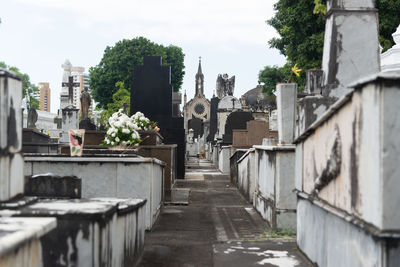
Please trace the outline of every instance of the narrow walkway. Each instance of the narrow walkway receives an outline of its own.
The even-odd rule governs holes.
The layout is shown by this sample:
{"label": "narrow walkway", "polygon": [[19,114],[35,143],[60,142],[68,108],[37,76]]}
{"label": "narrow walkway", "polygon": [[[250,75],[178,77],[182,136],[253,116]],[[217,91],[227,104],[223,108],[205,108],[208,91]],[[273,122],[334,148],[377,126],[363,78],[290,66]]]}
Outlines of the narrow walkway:
{"label": "narrow walkway", "polygon": [[213,266],[217,267],[224,266],[230,267],[257,266],[310,266],[302,255],[297,250],[295,239],[265,239],[268,230],[268,226],[230,182],[229,176],[223,175],[217,170],[212,168],[210,162],[200,161],[200,163],[187,165],[186,180],[179,180],[176,185],[177,188],[190,188],[190,200],[188,206],[164,206],[159,219],[151,232],[146,232],[145,249],[140,266],[147,267],[159,266],[172,267],[204,267]]}

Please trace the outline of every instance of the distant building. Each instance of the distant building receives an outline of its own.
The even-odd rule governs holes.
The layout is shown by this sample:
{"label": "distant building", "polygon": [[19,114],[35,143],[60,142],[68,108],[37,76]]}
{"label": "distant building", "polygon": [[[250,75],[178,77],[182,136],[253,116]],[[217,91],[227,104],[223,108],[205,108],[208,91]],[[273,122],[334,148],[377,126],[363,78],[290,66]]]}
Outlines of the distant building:
{"label": "distant building", "polygon": [[80,109],[80,98],[81,92],[85,89],[83,88],[88,88],[89,90],[89,78],[88,74],[85,73],[85,68],[83,67],[72,67],[71,72],[71,76],[73,76],[73,82],[79,82],[81,86],[77,87],[74,87],[73,92],[73,104],[76,108]]}
{"label": "distant building", "polygon": [[51,99],[49,83],[45,82],[39,82],[38,84],[40,89],[39,102],[39,109],[43,111],[50,112],[50,99]]}
{"label": "distant building", "polygon": [[[210,116],[210,110],[211,104],[209,100],[205,98],[204,91],[204,76],[202,72],[201,62],[199,60],[198,71],[195,77],[195,94],[194,98],[187,102],[187,96],[185,91],[184,98],[184,117],[186,134],[188,134],[191,127],[191,122],[199,121],[203,122],[209,120]],[[194,136],[197,138],[199,134],[199,129],[194,129]]]}

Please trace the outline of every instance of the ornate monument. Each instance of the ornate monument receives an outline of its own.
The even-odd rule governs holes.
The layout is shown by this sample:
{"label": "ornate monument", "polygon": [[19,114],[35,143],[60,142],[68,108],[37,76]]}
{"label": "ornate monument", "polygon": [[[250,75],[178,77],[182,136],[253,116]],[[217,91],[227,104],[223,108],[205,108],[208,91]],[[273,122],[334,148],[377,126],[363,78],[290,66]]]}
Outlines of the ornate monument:
{"label": "ornate monument", "polygon": [[80,99],[81,103],[81,118],[82,120],[89,119],[89,108],[91,104],[91,97],[86,87],[83,92],[82,91]]}
{"label": "ornate monument", "polygon": [[221,99],[225,96],[229,95],[232,96],[234,92],[235,80],[235,76],[231,76],[233,77],[229,78],[228,74],[219,74],[217,78],[216,87],[217,95],[219,99]]}

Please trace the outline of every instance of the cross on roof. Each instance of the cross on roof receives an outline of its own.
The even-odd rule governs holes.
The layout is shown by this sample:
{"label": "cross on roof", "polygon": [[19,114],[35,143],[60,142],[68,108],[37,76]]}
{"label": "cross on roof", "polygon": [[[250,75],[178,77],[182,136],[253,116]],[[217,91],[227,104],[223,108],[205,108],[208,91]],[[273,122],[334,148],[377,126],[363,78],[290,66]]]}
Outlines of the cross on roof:
{"label": "cross on roof", "polygon": [[62,82],[62,87],[68,87],[68,94],[70,102],[70,103],[74,102],[72,101],[73,99],[73,88],[76,87],[80,86],[80,84],[79,82],[75,82],[74,84],[73,80],[73,76],[69,76],[69,81],[67,82]]}

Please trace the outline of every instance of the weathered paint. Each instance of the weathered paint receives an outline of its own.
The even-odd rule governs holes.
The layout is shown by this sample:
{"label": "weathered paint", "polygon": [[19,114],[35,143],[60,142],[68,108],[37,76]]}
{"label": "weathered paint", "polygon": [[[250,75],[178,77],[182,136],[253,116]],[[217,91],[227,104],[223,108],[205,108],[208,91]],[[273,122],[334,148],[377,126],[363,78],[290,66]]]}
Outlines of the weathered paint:
{"label": "weathered paint", "polygon": [[255,157],[257,179],[256,177],[256,189],[254,202],[253,204],[258,212],[267,220],[272,227],[277,228],[287,228],[295,230],[296,226],[296,196],[294,192],[295,186],[294,168],[295,168],[295,146],[254,146],[256,150]]}
{"label": "weathered paint", "polygon": [[[400,129],[400,120],[398,116],[400,92],[398,81],[400,77],[386,77],[377,75],[374,79],[356,85],[354,92],[347,97],[347,101],[329,111],[329,115],[317,122],[313,131],[296,145],[302,150],[303,157],[298,156],[301,166],[295,169],[301,173],[296,175],[300,186],[296,188],[302,192],[298,201],[298,245],[309,258],[321,266],[397,266],[400,262],[400,241],[399,237],[400,223],[400,216],[396,211],[400,201],[398,190],[400,186],[398,162],[400,147],[398,140],[398,133]],[[341,161],[340,172],[315,195],[311,196],[316,179],[326,167],[332,154],[332,149],[339,135],[341,142]]]}
{"label": "weathered paint", "polygon": [[239,159],[238,164],[238,186],[239,190],[247,200],[251,203],[253,203],[254,195],[256,191],[255,178],[256,174],[255,173],[255,149],[251,149]]}
{"label": "weathered paint", "polygon": [[42,247],[39,238],[46,234],[56,227],[57,223],[55,218],[31,218],[23,217],[19,218],[3,217],[0,220],[0,266],[4,267],[9,266],[26,266],[39,267],[43,266],[42,251]]}
{"label": "weathered paint", "polygon": [[11,72],[1,69],[0,70],[0,201],[5,201],[18,195],[23,193],[23,176],[21,171],[21,167],[23,163],[21,151],[22,143],[22,113],[20,109],[22,96],[22,87],[20,79]]}

